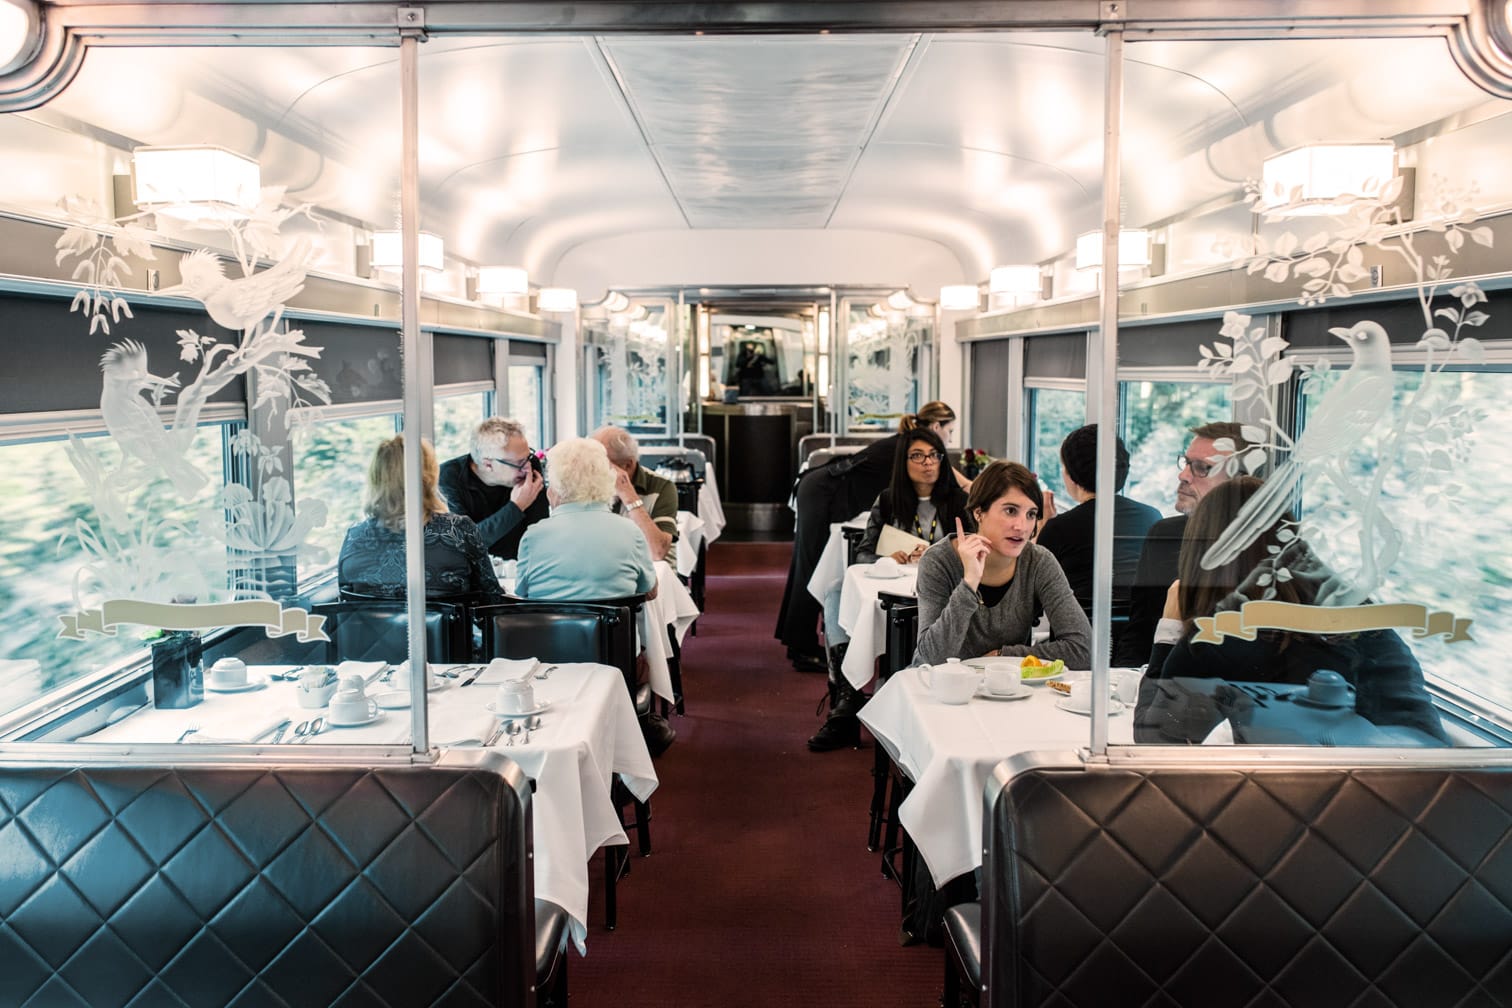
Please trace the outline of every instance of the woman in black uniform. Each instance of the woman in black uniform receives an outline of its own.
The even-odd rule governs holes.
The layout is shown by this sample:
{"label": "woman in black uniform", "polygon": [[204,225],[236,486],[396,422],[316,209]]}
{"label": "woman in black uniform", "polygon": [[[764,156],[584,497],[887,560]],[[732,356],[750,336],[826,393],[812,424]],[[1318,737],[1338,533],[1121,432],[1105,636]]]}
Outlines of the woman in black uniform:
{"label": "woman in black uniform", "polygon": [[818,633],[822,604],[809,593],[807,585],[828,540],[830,524],[852,518],[869,508],[889,482],[900,437],[917,428],[931,429],[948,445],[957,417],[949,405],[935,400],[899,420],[899,432],[874,442],[862,450],[801,474],[797,485],[794,548],[775,636],[787,646],[789,658],[800,671],[826,672],[828,666]]}

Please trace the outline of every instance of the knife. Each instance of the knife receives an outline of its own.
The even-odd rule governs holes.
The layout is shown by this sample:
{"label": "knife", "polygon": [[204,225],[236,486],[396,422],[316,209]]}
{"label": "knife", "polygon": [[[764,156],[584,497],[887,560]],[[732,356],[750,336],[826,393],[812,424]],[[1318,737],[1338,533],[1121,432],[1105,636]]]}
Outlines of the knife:
{"label": "knife", "polygon": [[277,744],[284,733],[292,723],[292,719],[287,718],[270,729],[264,731],[249,741],[255,743],[271,734],[271,739],[270,744]]}
{"label": "knife", "polygon": [[485,748],[494,746],[504,731],[505,727],[506,721],[501,719],[483,744]]}
{"label": "knife", "polygon": [[459,684],[459,688],[471,685],[481,674],[485,667],[480,666],[473,669],[470,675]]}

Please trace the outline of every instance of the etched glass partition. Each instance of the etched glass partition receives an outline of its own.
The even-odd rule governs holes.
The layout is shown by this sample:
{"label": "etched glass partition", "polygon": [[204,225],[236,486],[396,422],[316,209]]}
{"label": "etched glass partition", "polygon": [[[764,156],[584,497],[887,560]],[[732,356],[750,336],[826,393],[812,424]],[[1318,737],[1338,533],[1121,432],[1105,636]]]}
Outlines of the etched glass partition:
{"label": "etched glass partition", "polygon": [[847,299],[842,304],[844,350],[846,362],[845,416],[847,431],[858,433],[895,429],[899,418],[923,405],[922,393],[928,386],[928,376],[924,373],[934,329],[933,317],[888,309],[886,304]]}
{"label": "etched glass partition", "polygon": [[669,434],[669,410],[673,336],[668,334],[673,323],[669,302],[634,302],[626,311],[611,314],[607,319],[584,320],[583,341],[589,347],[587,385],[591,399],[590,428],[611,424],[642,434]]}
{"label": "etched glass partition", "polygon": [[[1435,39],[1229,43],[1137,43],[1127,46],[1122,207],[1124,228],[1151,228],[1149,266],[1121,275],[1123,319],[1144,322],[1180,306],[1183,292],[1217,280],[1229,285],[1230,302],[1264,307],[1212,313],[1205,335],[1182,336],[1187,365],[1206,385],[1133,382],[1122,389],[1125,435],[1140,466],[1132,492],[1156,504],[1144,464],[1149,443],[1179,518],[1163,524],[1165,543],[1146,542],[1145,590],[1159,596],[1148,669],[1137,687],[1114,676],[1139,742],[1407,746],[1468,745],[1486,741],[1442,718],[1439,705],[1504,708],[1512,694],[1502,669],[1512,597],[1500,558],[1512,542],[1498,445],[1512,432],[1501,394],[1512,345],[1498,339],[1500,302],[1473,279],[1505,267],[1494,258],[1503,223],[1480,208],[1507,205],[1507,183],[1476,154],[1483,145],[1505,145],[1507,128]],[[1306,72],[1321,61],[1351,88],[1329,88]],[[1283,81],[1290,90],[1286,113],[1276,113],[1272,96]],[[1155,155],[1169,163],[1159,174],[1146,170]]]}

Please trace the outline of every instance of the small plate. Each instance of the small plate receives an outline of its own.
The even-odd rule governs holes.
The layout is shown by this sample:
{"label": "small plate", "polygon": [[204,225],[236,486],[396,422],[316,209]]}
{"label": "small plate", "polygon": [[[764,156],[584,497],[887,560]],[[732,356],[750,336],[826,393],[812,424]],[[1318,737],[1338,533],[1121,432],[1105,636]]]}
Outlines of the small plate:
{"label": "small plate", "polygon": [[372,698],[379,708],[386,709],[403,709],[411,706],[411,695],[410,691],[392,690],[374,694]]}
{"label": "small plate", "polygon": [[327,716],[326,721],[326,726],[335,728],[358,727],[364,726],[375,722],[383,718],[383,710],[375,711],[371,717],[369,717],[353,721],[345,721],[337,720],[331,716]]}
{"label": "small plate", "polygon": [[904,573],[902,569],[898,568],[892,569],[890,573],[887,569],[879,570],[874,567],[863,572],[865,576],[874,579],[890,580],[902,577]]}
{"label": "small plate", "polygon": [[985,671],[989,668],[1000,664],[1017,670],[1021,668],[1021,660],[1011,656],[984,656],[962,660],[962,664],[979,671]]}
{"label": "small plate", "polygon": [[975,696],[982,699],[994,701],[1008,701],[1026,699],[1033,695],[1032,691],[1022,686],[1014,690],[1004,693],[990,692],[984,685],[977,690]]}
{"label": "small plate", "polygon": [[267,679],[262,677],[253,678],[249,677],[247,682],[235,686],[215,685],[206,680],[205,689],[210,692],[223,693],[241,693],[254,691],[265,688],[268,684]]}
{"label": "small plate", "polygon": [[1050,675],[1031,677],[1021,677],[1021,682],[1025,685],[1033,686],[1059,680],[1065,675],[1065,669],[1060,670],[1062,671]]}
{"label": "small plate", "polygon": [[551,701],[538,701],[531,710],[520,712],[506,712],[499,710],[494,702],[488,703],[485,708],[499,717],[510,718],[521,718],[535,715],[543,712],[551,707]]}
{"label": "small plate", "polygon": [[[1057,707],[1070,713],[1090,717],[1091,713],[1090,709],[1085,710],[1072,706],[1068,698],[1056,701]],[[1110,706],[1110,716],[1121,714],[1126,710],[1126,705],[1117,700],[1112,700]]]}

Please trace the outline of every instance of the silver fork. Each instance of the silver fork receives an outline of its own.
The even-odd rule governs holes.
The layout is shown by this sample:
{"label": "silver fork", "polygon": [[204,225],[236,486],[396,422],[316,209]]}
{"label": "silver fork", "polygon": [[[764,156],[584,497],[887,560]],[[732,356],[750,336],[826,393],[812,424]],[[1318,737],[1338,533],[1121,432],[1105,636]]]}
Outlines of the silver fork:
{"label": "silver fork", "polygon": [[177,742],[182,743],[191,735],[198,732],[200,729],[196,726],[187,729],[178,737]]}

